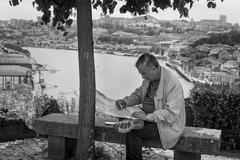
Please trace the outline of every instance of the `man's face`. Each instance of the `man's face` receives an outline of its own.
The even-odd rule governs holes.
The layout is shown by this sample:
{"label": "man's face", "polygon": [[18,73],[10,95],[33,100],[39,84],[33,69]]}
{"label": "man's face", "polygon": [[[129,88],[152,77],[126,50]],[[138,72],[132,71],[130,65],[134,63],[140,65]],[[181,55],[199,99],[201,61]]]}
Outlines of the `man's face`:
{"label": "man's face", "polygon": [[157,68],[153,66],[145,66],[141,64],[137,67],[138,72],[141,74],[141,75],[143,79],[147,80],[152,81],[156,79],[156,74]]}

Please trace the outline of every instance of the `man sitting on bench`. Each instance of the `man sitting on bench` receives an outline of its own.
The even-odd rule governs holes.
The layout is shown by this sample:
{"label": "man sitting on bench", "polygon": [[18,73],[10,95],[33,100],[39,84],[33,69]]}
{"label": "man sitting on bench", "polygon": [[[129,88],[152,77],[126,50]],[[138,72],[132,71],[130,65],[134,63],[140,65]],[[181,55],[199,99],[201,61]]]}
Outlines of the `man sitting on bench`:
{"label": "man sitting on bench", "polygon": [[155,56],[148,53],[144,53],[137,60],[135,65],[138,71],[141,75],[144,80],[141,86],[134,91],[131,95],[126,97],[122,99],[116,100],[116,106],[120,109],[138,104],[142,104],[142,111],[133,113],[132,116],[140,119],[144,120],[144,128],[132,130],[126,134],[126,160],[142,160],[142,140],[153,139],[160,139],[162,146],[162,148],[167,149],[174,147],[183,132],[185,125],[185,121],[186,117],[185,112],[185,107],[183,90],[181,85],[177,78],[168,70],[161,66],[159,64]]}

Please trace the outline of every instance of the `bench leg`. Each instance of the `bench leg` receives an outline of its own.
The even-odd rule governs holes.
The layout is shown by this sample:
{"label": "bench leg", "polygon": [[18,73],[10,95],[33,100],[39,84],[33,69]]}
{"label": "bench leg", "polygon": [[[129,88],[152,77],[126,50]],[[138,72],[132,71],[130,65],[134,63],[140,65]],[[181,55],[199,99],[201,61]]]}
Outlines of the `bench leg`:
{"label": "bench leg", "polygon": [[66,139],[63,137],[58,137],[48,136],[48,157],[52,159],[56,159],[57,160],[57,159],[62,160],[65,158],[66,158]]}
{"label": "bench leg", "polygon": [[77,141],[76,139],[72,139],[63,137],[60,137],[48,136],[48,157],[52,159],[60,160],[71,157],[75,156],[76,154]]}
{"label": "bench leg", "polygon": [[197,153],[183,152],[178,151],[174,151],[174,160],[201,160],[201,154]]}

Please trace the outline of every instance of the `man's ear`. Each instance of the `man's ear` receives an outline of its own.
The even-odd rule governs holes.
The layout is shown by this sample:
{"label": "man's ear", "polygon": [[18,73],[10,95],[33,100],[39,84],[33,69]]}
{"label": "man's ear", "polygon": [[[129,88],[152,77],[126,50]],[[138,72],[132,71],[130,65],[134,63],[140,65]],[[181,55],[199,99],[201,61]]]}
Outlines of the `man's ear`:
{"label": "man's ear", "polygon": [[157,67],[156,66],[152,66],[153,71],[154,70],[157,70]]}

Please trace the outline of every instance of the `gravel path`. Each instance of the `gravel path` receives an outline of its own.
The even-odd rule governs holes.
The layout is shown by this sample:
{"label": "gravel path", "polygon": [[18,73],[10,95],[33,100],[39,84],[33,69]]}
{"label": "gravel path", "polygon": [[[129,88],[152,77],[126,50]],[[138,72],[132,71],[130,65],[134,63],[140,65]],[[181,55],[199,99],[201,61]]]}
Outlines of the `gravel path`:
{"label": "gravel path", "polygon": [[[47,140],[43,138],[34,138],[32,139],[19,140],[11,142],[1,143],[0,144],[0,160],[51,160],[45,157],[47,157]],[[125,158],[125,146],[111,143],[96,142],[96,146],[103,146],[104,150],[104,152],[110,155],[111,155],[111,160],[124,160]],[[163,151],[165,150],[157,149],[150,149],[144,148],[143,150],[143,154],[144,160],[173,160],[173,151],[169,150]],[[233,156],[229,157],[219,156],[206,155],[202,155],[202,160],[240,160],[240,158],[234,158]],[[240,157],[239,154],[238,157]]]}

